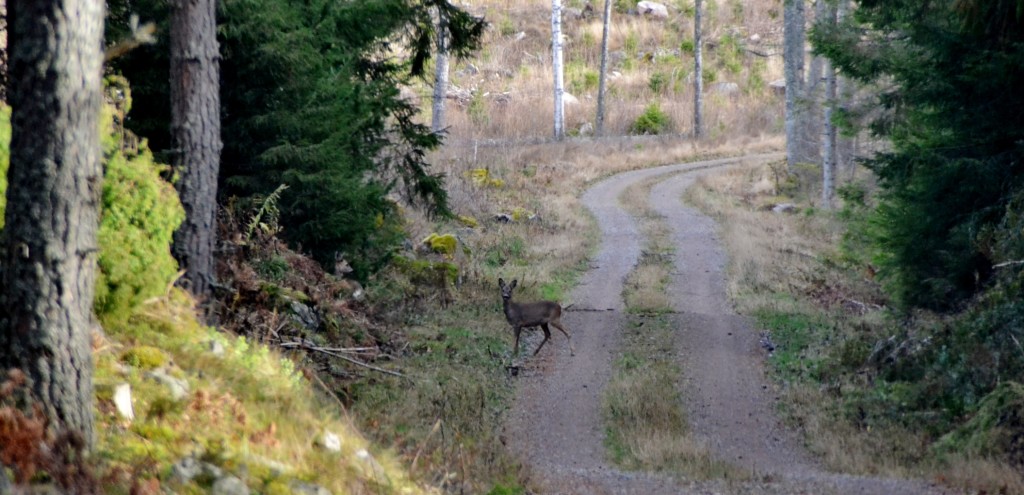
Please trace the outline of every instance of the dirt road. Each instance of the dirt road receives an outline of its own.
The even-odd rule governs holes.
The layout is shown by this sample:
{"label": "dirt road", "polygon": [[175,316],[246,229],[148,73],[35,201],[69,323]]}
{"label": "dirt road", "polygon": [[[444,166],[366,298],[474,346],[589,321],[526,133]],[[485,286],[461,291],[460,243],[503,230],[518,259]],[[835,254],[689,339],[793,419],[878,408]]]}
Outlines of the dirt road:
{"label": "dirt road", "polygon": [[[563,319],[572,332],[577,354],[571,357],[563,339],[553,339],[539,356],[527,360],[518,380],[517,398],[505,430],[509,445],[530,469],[539,494],[669,494],[692,493],[921,494],[944,493],[936,488],[920,482],[859,477],[825,472],[802,448],[796,435],[786,430],[774,413],[772,386],[765,381],[757,335],[743,318],[735,314],[727,300],[724,279],[725,257],[711,219],[681,203],[682,192],[700,175],[728,165],[742,166],[739,159],[724,159],[640,170],[620,174],[597,183],[584,194],[582,201],[593,214],[601,229],[601,248],[569,300],[573,307]],[[618,197],[627,187],[658,176],[665,177],[650,191],[650,206],[661,214],[671,228],[676,251],[670,291],[673,295],[675,342],[683,372],[682,391],[693,434],[705,440],[718,458],[757,473],[756,482],[694,481],[653,474],[620,471],[606,460],[601,412],[602,394],[611,376],[625,321],[622,293],[624,279],[638,261],[644,242],[636,220],[618,205]],[[743,158],[745,164],[776,158],[775,154]]]}

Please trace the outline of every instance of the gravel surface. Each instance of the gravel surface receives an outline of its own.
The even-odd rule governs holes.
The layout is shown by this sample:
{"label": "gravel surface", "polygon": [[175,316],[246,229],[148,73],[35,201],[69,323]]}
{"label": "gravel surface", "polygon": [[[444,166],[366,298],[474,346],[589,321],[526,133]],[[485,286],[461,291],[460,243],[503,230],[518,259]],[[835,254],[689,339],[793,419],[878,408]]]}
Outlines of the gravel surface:
{"label": "gravel surface", "polygon": [[[565,306],[571,306],[562,319],[572,333],[577,355],[571,357],[565,341],[554,337],[539,355],[521,363],[516,399],[504,430],[508,445],[530,470],[534,492],[548,494],[929,494],[951,493],[923,482],[863,477],[826,472],[801,446],[796,434],[787,430],[774,413],[776,396],[764,373],[757,335],[743,318],[734,313],[726,298],[724,272],[726,260],[713,220],[681,203],[682,192],[700,175],[723,167],[780,158],[777,154],[674,165],[622,173],[599,182],[586,192],[581,200],[594,215],[601,230],[601,248]],[[638,261],[644,242],[636,221],[618,204],[618,197],[627,187],[657,176],[665,177],[651,189],[650,205],[668,221],[676,248],[670,293],[674,296],[676,346],[683,371],[682,390],[694,435],[705,440],[719,458],[757,473],[756,482],[696,481],[656,474],[621,471],[606,460],[601,406],[603,390],[610,379],[625,320],[622,292],[624,279]],[[537,343],[528,339],[522,349],[532,349]]]}

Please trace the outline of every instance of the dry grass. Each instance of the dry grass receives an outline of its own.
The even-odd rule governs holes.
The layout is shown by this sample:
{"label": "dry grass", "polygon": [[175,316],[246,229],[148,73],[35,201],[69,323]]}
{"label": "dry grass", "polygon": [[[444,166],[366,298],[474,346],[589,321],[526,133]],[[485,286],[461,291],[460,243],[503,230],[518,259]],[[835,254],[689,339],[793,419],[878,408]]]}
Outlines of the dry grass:
{"label": "dry grass", "polygon": [[[469,7],[475,14],[484,16],[490,23],[481,53],[452,65],[451,85],[472,92],[471,100],[449,101],[448,122],[454,140],[547,138],[553,134],[552,74],[550,46],[550,2],[486,0]],[[781,52],[776,48],[782,32],[776,2],[760,0],[753,2],[730,2],[706,11],[704,28],[706,44],[705,63],[705,121],[710,137],[756,136],[782,130],[782,97],[768,89],[767,82],[783,77]],[[607,101],[606,135],[623,135],[648,104],[655,102],[673,119],[672,133],[690,134],[693,109],[693,56],[685,46],[692,46],[692,4],[685,2],[671,6],[670,20],[661,21],[614,13],[609,38],[610,59]],[[599,14],[582,20],[567,8],[563,21],[566,90],[580,101],[566,106],[566,129],[571,135],[595,120],[602,23]],[[429,88],[423,86],[418,90],[429,118]],[[735,84],[739,91],[727,94],[717,86],[721,83]]]}
{"label": "dry grass", "polygon": [[[796,189],[796,199],[780,196],[773,167],[737,168],[700,179],[685,197],[720,223],[720,235],[729,254],[729,294],[742,313],[758,316],[764,323],[778,317],[814,344],[795,350],[777,349],[771,360],[778,380],[786,382],[784,400],[790,420],[804,431],[808,446],[830,467],[846,472],[873,475],[929,477],[955,487],[983,492],[1024,493],[1020,471],[1005,465],[981,459],[936,458],[925,447],[935,440],[926,432],[910,429],[900,423],[909,419],[865,422],[857,419],[866,414],[844,398],[871,395],[870,370],[854,376],[835,376],[828,364],[844,358],[843,347],[867,334],[881,334],[894,324],[884,311],[885,299],[870,273],[838,264],[842,225],[834,216],[813,209],[818,194],[814,187]],[[797,202],[801,211],[795,214],[775,214],[767,207],[780,202]],[[799,375],[815,365],[819,367],[814,378]]]}

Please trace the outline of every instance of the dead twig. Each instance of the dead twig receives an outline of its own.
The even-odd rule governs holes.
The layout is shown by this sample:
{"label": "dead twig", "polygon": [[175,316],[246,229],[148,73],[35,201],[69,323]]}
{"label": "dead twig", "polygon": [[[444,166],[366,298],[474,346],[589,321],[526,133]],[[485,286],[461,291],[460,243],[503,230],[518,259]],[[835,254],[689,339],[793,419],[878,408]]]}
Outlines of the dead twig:
{"label": "dead twig", "polygon": [[361,367],[382,373],[406,379],[410,379],[403,374],[395,371],[381,368],[345,355],[341,353],[332,351],[332,349],[309,345],[305,342],[289,342],[278,344],[279,346],[289,348],[298,348],[317,352],[331,356]]}

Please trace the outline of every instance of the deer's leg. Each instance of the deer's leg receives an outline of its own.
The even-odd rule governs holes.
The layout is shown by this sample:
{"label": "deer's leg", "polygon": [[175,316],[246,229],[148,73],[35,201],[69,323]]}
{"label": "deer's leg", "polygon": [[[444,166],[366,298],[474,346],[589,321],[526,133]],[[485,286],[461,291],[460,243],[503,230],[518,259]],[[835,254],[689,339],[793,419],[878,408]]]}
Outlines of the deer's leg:
{"label": "deer's leg", "polygon": [[549,339],[551,334],[547,323],[542,323],[541,326],[544,332],[545,336],[544,338],[533,354],[534,356],[537,355],[543,346]]}
{"label": "deer's leg", "polygon": [[515,341],[513,349],[513,356],[517,356],[518,354],[520,334],[521,332],[521,327],[517,326],[514,326],[514,331]]}
{"label": "deer's leg", "polygon": [[554,326],[559,330],[567,337],[569,345],[571,355],[574,356],[574,351],[571,340],[571,337],[567,330],[564,328],[560,321],[554,320],[550,323]]}

